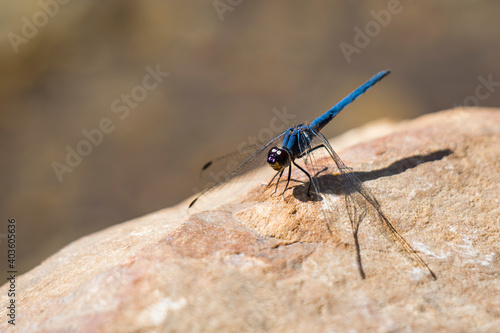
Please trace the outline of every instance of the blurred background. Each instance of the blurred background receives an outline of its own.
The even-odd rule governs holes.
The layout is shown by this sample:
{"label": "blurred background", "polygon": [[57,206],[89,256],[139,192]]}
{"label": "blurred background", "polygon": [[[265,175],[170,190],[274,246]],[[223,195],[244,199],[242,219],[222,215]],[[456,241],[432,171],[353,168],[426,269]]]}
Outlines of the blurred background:
{"label": "blurred background", "polygon": [[283,2],[228,0],[187,1],[129,0],[88,1],[43,0],[17,2],[5,1],[0,4],[0,69],[1,229],[1,256],[6,255],[7,218],[17,218],[18,271],[25,272],[71,241],[95,231],[175,204],[194,194],[198,186],[199,169],[205,161],[235,149],[255,135],[262,140],[276,129],[313,119],[381,69],[391,68],[392,74],[341,114],[323,132],[330,137],[377,118],[406,119],[460,105],[500,106],[500,20],[500,1],[437,1],[291,1]]}

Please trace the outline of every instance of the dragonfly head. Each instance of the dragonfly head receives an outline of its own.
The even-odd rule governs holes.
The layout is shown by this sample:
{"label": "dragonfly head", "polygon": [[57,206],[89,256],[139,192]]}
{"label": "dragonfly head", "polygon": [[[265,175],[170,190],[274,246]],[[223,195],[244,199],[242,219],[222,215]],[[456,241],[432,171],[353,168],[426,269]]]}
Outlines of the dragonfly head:
{"label": "dragonfly head", "polygon": [[272,147],[269,152],[268,155],[267,161],[272,168],[277,171],[281,171],[282,170],[290,165],[290,155],[287,150],[275,147]]}

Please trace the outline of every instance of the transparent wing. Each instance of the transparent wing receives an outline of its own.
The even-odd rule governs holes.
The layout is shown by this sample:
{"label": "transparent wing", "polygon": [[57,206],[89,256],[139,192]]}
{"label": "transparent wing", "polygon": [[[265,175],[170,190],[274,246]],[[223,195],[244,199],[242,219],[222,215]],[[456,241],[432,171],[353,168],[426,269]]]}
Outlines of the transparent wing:
{"label": "transparent wing", "polygon": [[191,203],[189,207],[189,213],[212,209],[232,199],[236,193],[244,192],[246,189],[251,188],[260,180],[269,180],[277,172],[267,165],[267,158],[268,150],[274,146],[280,146],[286,131],[284,131],[266,144],[262,146],[219,180],[214,185],[209,187],[198,195]]}
{"label": "transparent wing", "polygon": [[213,186],[244,162],[249,157],[253,155],[258,150],[259,146],[255,145],[249,145],[240,149],[218,157],[206,163],[202,168],[200,174],[200,179],[204,190]]}
{"label": "transparent wing", "polygon": [[[374,222],[380,231],[391,243],[395,245],[408,261],[414,266],[429,274],[432,278],[436,279],[435,275],[429,267],[420,257],[407,241],[400,235],[382,211],[380,205],[376,199],[362,184],[351,168],[348,168],[332,148],[327,139],[320,133],[311,129],[312,140],[302,137],[301,142],[303,146],[303,155],[305,163],[314,164],[316,159],[315,152],[319,150],[326,150],[331,158],[335,163],[342,177],[343,189],[345,197],[345,203],[352,229],[356,250],[358,267],[361,275],[364,279],[365,276],[362,265],[358,237],[359,227],[365,218],[370,217],[369,220]],[[328,189],[328,183],[319,181],[317,177],[312,177],[312,186],[314,190],[322,199],[322,213],[325,219],[329,224],[334,222],[332,218],[332,189]]]}

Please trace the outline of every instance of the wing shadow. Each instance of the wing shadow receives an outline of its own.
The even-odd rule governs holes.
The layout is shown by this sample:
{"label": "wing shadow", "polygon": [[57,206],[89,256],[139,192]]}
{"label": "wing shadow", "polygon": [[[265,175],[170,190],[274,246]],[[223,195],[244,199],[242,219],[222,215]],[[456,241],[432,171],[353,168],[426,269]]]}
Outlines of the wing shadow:
{"label": "wing shadow", "polygon": [[351,170],[351,174],[339,174],[335,175],[325,172],[329,169],[325,167],[314,175],[317,185],[315,187],[320,193],[307,197],[306,192],[308,183],[294,187],[293,194],[299,201],[322,201],[323,197],[321,193],[332,193],[345,196],[346,206],[351,223],[356,250],[358,267],[361,276],[364,280],[365,275],[361,258],[361,250],[359,245],[358,234],[359,228],[369,209],[375,210],[375,216],[381,223],[379,226],[384,235],[401,249],[407,257],[412,263],[425,271],[428,271],[431,277],[435,280],[436,276],[429,267],[418,255],[408,242],[401,236],[389,221],[382,211],[376,198],[367,189],[362,186],[362,182],[388,176],[396,175],[421,164],[434,161],[439,160],[453,153],[449,148],[424,155],[417,155],[405,158],[395,162],[385,168],[368,172],[355,172]]}

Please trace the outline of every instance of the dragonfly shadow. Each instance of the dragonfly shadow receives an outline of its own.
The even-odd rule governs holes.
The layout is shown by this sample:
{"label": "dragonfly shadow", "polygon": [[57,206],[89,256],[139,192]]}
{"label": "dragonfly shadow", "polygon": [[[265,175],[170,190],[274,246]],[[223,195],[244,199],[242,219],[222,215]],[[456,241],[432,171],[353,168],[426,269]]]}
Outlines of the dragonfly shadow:
{"label": "dragonfly shadow", "polygon": [[[387,177],[399,174],[416,167],[421,164],[439,160],[453,153],[453,151],[449,149],[443,149],[424,155],[416,155],[405,158],[395,162],[385,168],[366,172],[360,172],[354,171],[353,175],[363,182],[380,178]],[[341,174],[337,174],[325,173],[329,169],[326,167],[313,176],[317,179],[320,186],[319,192],[323,193],[327,192],[339,195],[346,194],[345,188]],[[305,196],[309,182],[293,187],[293,194],[296,199],[300,201],[321,201],[320,196],[311,194],[309,198],[306,194]]]}

